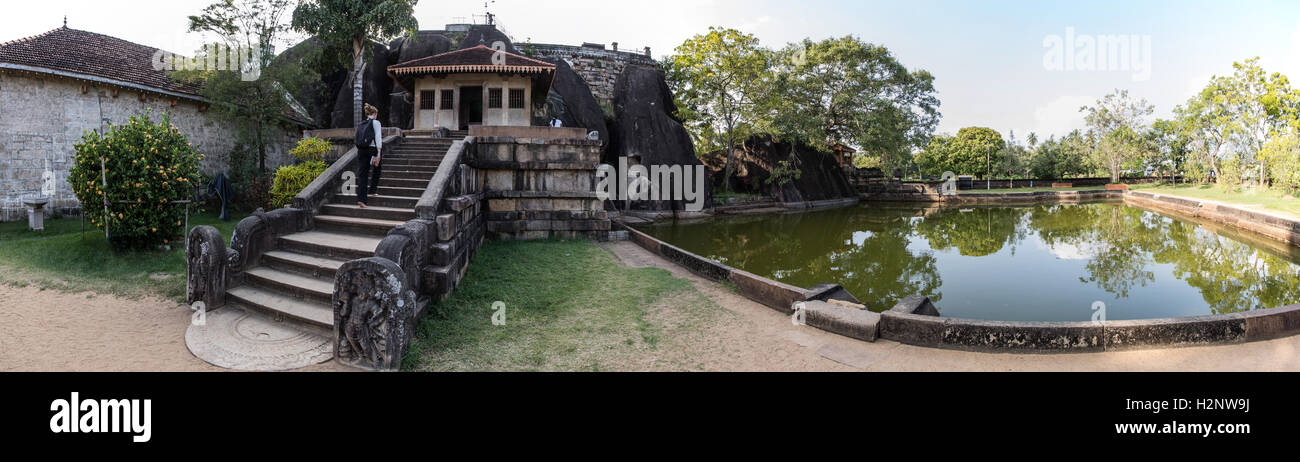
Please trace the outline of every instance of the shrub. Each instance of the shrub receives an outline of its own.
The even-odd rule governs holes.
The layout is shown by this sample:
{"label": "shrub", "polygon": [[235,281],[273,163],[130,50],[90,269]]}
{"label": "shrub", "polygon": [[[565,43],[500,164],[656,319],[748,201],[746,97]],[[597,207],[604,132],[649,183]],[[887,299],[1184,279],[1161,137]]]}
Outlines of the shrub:
{"label": "shrub", "polygon": [[770,185],[775,184],[778,186],[783,186],[788,183],[801,177],[801,172],[798,167],[794,166],[788,161],[779,161],[777,166],[771,169],[769,177],[765,179],[765,183]]}
{"label": "shrub", "polygon": [[326,170],[328,166],[322,161],[308,161],[296,165],[279,167],[276,172],[274,182],[271,188],[271,204],[274,209],[289,205],[295,196]]}
{"label": "shrub", "polygon": [[323,139],[317,138],[307,138],[298,142],[296,146],[289,153],[296,159],[300,161],[322,161],[325,154],[333,150],[334,146],[329,142]]}
{"label": "shrub", "polygon": [[169,202],[190,199],[201,178],[199,169],[202,158],[165,113],[156,125],[147,113],[132,116],[126,125],[112,126],[104,135],[88,130],[74,147],[76,160],[68,179],[88,221],[98,228],[108,230],[112,246],[117,249],[152,249],[176,239],[183,231],[185,206]]}

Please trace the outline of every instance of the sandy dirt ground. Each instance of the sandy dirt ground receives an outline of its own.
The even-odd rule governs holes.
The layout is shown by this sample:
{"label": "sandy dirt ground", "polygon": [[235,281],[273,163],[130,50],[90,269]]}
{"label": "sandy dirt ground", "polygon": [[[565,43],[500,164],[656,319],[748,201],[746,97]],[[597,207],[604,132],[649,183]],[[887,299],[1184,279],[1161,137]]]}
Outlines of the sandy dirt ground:
{"label": "sandy dirt ground", "polygon": [[[993,354],[922,348],[884,340],[870,343],[830,334],[811,327],[793,325],[787,316],[747,299],[728,288],[699,277],[627,241],[601,244],[624,265],[638,267],[659,267],[690,281],[699,292],[724,310],[700,323],[691,313],[699,301],[699,294],[673,295],[648,308],[650,321],[665,326],[666,339],[656,349],[622,357],[621,370],[792,371],[1300,371],[1300,336],[1247,344],[1084,354]],[[223,371],[193,356],[184,344],[184,332],[191,318],[188,308],[167,300],[149,298],[134,300],[90,293],[72,293],[0,284],[0,371]],[[299,370],[314,371],[339,371],[352,370],[333,361]]]}
{"label": "sandy dirt ground", "polygon": [[[85,292],[77,293],[43,290],[33,285],[22,288],[0,283],[0,371],[221,371],[226,370],[209,364],[192,355],[185,344],[184,336],[192,312],[182,304],[155,298],[133,300]],[[314,371],[351,370],[332,361],[299,370]]]}

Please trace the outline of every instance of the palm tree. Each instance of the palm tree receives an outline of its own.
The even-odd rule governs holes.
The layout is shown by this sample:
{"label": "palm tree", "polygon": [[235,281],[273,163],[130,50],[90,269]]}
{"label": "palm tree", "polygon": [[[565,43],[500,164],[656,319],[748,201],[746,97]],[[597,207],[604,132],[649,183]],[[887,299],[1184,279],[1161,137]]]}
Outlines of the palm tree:
{"label": "palm tree", "polygon": [[313,35],[327,44],[338,45],[350,44],[352,49],[352,78],[354,126],[362,121],[363,73],[365,62],[365,44],[370,41],[384,42],[404,33],[413,36],[418,29],[418,23],[412,12],[419,0],[304,0],[293,11],[292,27],[296,30]]}

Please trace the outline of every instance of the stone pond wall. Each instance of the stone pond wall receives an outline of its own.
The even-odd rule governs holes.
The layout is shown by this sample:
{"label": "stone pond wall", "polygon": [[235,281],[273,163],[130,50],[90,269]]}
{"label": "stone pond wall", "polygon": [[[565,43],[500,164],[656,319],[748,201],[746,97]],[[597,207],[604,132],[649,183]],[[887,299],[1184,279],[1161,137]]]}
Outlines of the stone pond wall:
{"label": "stone pond wall", "polygon": [[[212,175],[225,169],[223,160],[235,145],[231,131],[201,110],[198,103],[190,100],[175,100],[169,96],[148,93],[142,101],[139,91],[114,89],[87,84],[84,94],[81,82],[64,78],[0,72],[0,221],[24,220],[27,213],[21,201],[24,197],[50,196],[49,213],[75,213],[80,206],[66,179],[75,158],[73,147],[87,130],[104,130],[111,124],[123,124],[131,116],[152,110],[152,117],[156,122],[163,113],[171,114],[172,120],[205,157],[202,166],[204,173]],[[299,137],[297,129],[284,131],[277,147],[268,154],[267,167],[272,168],[289,162],[288,150]]]}
{"label": "stone pond wall", "polygon": [[[921,295],[904,296],[893,308],[877,313],[867,311],[839,286],[831,283],[805,289],[774,281],[680,249],[620,223],[618,227],[628,230],[630,241],[705,278],[732,283],[738,293],[781,312],[794,314],[796,321],[802,309],[806,325],[861,340],[873,341],[879,338],[920,346],[971,351],[1037,353],[1066,352],[1097,352],[1239,343],[1273,339],[1300,333],[1300,304],[1205,316],[1089,322],[1032,322],[981,320],[943,317],[928,297]],[[1266,236],[1291,246],[1300,244],[1300,220],[1208,201],[1136,191],[1102,190],[1082,192],[1102,198],[1120,199],[1139,206],[1206,219]],[[1049,191],[1038,193],[987,194],[995,202],[1056,202],[1064,196],[1080,196],[1080,192]]]}

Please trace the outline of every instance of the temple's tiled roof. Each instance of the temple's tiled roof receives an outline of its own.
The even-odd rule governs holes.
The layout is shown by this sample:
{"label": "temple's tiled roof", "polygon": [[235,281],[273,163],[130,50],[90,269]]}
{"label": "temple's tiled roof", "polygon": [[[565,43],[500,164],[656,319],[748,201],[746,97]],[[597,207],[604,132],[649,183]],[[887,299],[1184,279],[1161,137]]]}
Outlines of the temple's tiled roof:
{"label": "temple's tiled roof", "polygon": [[[436,73],[504,72],[509,73],[541,73],[554,72],[556,65],[508,52],[495,50],[482,44],[474,47],[448,52],[400,63],[389,67],[389,71],[397,75]],[[504,57],[500,65],[493,63],[492,58],[495,53],[501,53]]]}

